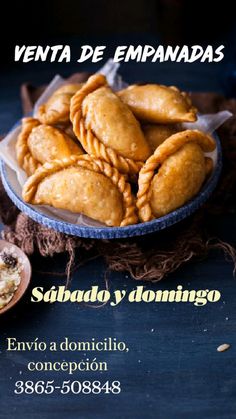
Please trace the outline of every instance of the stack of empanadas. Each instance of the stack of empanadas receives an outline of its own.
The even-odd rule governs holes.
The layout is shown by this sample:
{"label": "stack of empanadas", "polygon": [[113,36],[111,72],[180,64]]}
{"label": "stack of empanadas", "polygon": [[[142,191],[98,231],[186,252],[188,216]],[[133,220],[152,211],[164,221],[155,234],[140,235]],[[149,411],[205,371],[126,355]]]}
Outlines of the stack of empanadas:
{"label": "stack of empanadas", "polygon": [[131,86],[119,92],[114,93],[102,74],[92,75],[85,84],[65,84],[52,95],[47,102],[39,107],[35,118],[23,118],[22,128],[17,140],[16,152],[19,165],[23,168],[29,177],[23,188],[23,198],[26,202],[37,205],[50,205],[54,207],[84,214],[108,226],[123,226],[140,222],[145,222],[164,215],[180,207],[197,194],[212,169],[212,161],[203,154],[214,150],[215,144],[213,138],[198,130],[184,130],[180,123],[196,121],[197,110],[193,107],[189,96],[176,88],[152,84]]}

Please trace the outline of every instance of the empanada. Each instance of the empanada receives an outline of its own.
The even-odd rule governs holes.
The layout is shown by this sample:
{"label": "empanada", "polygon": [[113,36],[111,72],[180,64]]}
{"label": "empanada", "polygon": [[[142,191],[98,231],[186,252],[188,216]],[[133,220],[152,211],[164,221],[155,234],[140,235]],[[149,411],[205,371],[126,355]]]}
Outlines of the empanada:
{"label": "empanada", "polygon": [[124,103],[128,105],[136,117],[141,120],[147,122],[165,124],[183,122],[192,122],[196,120],[196,113],[197,111],[192,105],[190,97],[184,92],[182,92],[177,88],[173,86],[168,87],[168,86],[153,84],[148,84],[144,85],[132,85],[125,89],[117,93]]}
{"label": "empanada", "polygon": [[37,109],[36,117],[41,123],[46,124],[52,125],[59,124],[65,124],[69,123],[70,103],[72,97],[82,86],[82,84],[65,84],[55,91],[45,104],[43,104]]}
{"label": "empanada", "polygon": [[66,133],[52,126],[38,123],[40,122],[33,118],[24,118],[22,122],[22,130],[18,137],[16,145],[16,152],[19,165],[25,170],[28,175],[33,174],[40,164],[43,164],[48,161],[55,159],[60,159],[74,154],[79,155],[84,153],[77,143],[72,140]]}
{"label": "empanada", "polygon": [[170,136],[177,132],[181,131],[181,127],[180,124],[146,124],[142,126],[142,127],[145,137],[153,153],[157,147]]}
{"label": "empanada", "polygon": [[17,138],[16,147],[16,155],[19,166],[29,175],[33,174],[40,165],[39,161],[34,158],[31,153],[28,146],[28,138],[33,129],[41,124],[36,118],[27,117],[22,119],[22,124],[21,131]]}
{"label": "empanada", "polygon": [[137,221],[135,202],[131,192],[130,184],[126,182],[124,175],[121,175],[118,170],[111,166],[106,162],[87,155],[81,156],[73,156],[60,160],[56,160],[49,162],[38,168],[36,172],[29,178],[24,186],[22,194],[25,201],[34,204],[44,204],[78,213],[84,214],[109,226],[124,226],[138,222]]}
{"label": "empanada", "polygon": [[205,159],[204,152],[209,152],[215,150],[215,142],[213,138],[203,132],[196,130],[186,130],[173,135],[166,140],[156,149],[154,153],[146,162],[139,174],[139,178],[138,182],[139,186],[137,197],[137,206],[139,210],[139,219],[144,222],[164,215],[180,207],[197,194],[209,172],[211,166],[209,158]]}
{"label": "empanada", "polygon": [[106,78],[100,74],[96,74],[88,79],[87,83],[74,95],[71,101],[71,120],[73,124],[73,129],[77,137],[88,154],[101,158],[115,167],[123,173],[134,174],[138,172],[145,161],[151,153],[151,151],[143,134],[139,123],[130,110],[107,85]]}

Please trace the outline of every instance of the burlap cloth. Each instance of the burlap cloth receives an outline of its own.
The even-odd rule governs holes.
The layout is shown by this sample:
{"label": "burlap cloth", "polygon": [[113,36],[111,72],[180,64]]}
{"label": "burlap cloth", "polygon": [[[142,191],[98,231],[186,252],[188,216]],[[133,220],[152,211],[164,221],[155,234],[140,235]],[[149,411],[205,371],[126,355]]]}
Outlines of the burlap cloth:
{"label": "burlap cloth", "polygon": [[[221,127],[218,132],[222,142],[223,152],[223,170],[219,184],[209,201],[192,216],[170,228],[161,232],[139,238],[108,241],[109,240],[95,240],[79,238],[63,234],[47,228],[33,221],[24,214],[19,212],[7,196],[0,181],[0,215],[5,226],[2,236],[7,240],[17,245],[29,255],[37,252],[45,257],[64,252],[68,252],[68,263],[65,269],[65,273],[68,277],[80,264],[97,257],[103,257],[106,262],[108,269],[116,271],[125,271],[137,280],[158,281],[184,264],[193,259],[206,257],[212,249],[220,249],[233,261],[235,270],[236,264],[236,251],[233,243],[225,243],[216,233],[216,226],[220,221],[220,217],[235,212],[236,205],[236,99],[225,99],[222,95],[211,93],[194,93],[191,98],[201,113],[210,113],[228,109],[235,115]],[[23,112],[25,115],[32,110],[33,105],[45,87],[36,88],[28,83],[21,86],[21,93]],[[88,75],[80,73],[72,75],[69,79],[78,82],[85,81]]]}

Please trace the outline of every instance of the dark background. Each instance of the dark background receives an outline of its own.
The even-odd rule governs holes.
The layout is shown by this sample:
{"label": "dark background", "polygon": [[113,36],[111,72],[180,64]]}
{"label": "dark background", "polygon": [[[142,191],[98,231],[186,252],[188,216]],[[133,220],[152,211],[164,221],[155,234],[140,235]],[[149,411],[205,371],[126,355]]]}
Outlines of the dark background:
{"label": "dark background", "polygon": [[101,39],[108,39],[111,35],[118,43],[127,40],[127,35],[138,42],[145,36],[150,35],[157,43],[168,44],[212,44],[223,43],[233,49],[232,42],[235,38],[235,16],[233,2],[227,0],[223,2],[175,0],[128,0],[112,1],[72,0],[42,1],[34,2],[26,0],[14,3],[8,2],[4,6],[4,15],[6,22],[2,21],[0,29],[1,33],[1,68],[13,65],[14,45],[21,44],[34,45],[52,43],[72,38],[79,39],[92,39],[99,44]]}
{"label": "dark background", "polygon": [[[119,45],[143,45],[148,44],[153,46],[164,45],[200,45],[205,46],[209,44],[215,46],[224,45],[224,60],[219,63],[201,63],[197,61],[191,64],[167,62],[161,63],[122,63],[120,73],[127,82],[155,82],[165,84],[175,83],[184,90],[217,91],[229,96],[236,96],[236,51],[235,47],[236,33],[236,23],[233,2],[228,0],[223,2],[175,0],[131,0],[107,1],[77,0],[37,1],[27,0],[13,3],[5,0],[0,27],[0,81],[1,97],[9,96],[9,85],[16,91],[23,82],[30,82],[35,85],[47,83],[57,74],[67,77],[73,72],[84,71],[96,71],[104,64],[106,60],[114,55],[115,48]],[[48,45],[69,44],[71,48],[71,63],[32,62],[26,63],[14,62],[14,50],[16,45]],[[89,60],[81,64],[77,64],[77,59],[80,55],[80,46],[86,44],[94,46],[101,45],[106,45],[103,61],[92,65]],[[193,84],[193,75],[198,78],[198,83]],[[5,125],[3,117],[3,130],[11,128]]]}
{"label": "dark background", "polygon": [[[189,91],[216,91],[232,97],[236,96],[236,20],[232,1],[226,0],[224,2],[175,0],[130,0],[108,1],[76,0],[38,1],[26,0],[13,3],[6,0],[1,15],[0,36],[0,127],[3,134],[11,128],[6,118],[6,113],[11,111],[13,121],[22,117],[19,96],[19,88],[25,81],[37,85],[49,83],[56,74],[66,77],[75,72],[84,71],[95,72],[113,55],[117,45],[143,45],[148,44],[153,46],[164,45],[211,45],[215,46],[224,45],[224,59],[218,63],[199,62],[185,63],[166,62],[162,63],[137,63],[133,61],[122,63],[119,72],[127,83],[142,82],[154,82],[164,84],[176,84],[179,88]],[[45,62],[14,62],[14,50],[16,45],[48,45],[69,44],[71,48],[71,63]],[[81,51],[80,47],[85,44],[106,46],[103,61],[93,64],[88,60],[81,64],[76,63]],[[18,111],[13,111],[18,97]]]}
{"label": "dark background", "polygon": [[97,1],[89,0],[66,0],[31,2],[27,0],[12,5],[11,3],[6,6],[9,10],[10,14],[8,38],[20,41],[38,40],[39,36],[43,39],[49,37],[75,35],[102,35],[118,33],[123,34],[129,32],[137,33],[142,32],[160,35],[162,42],[197,42],[202,41],[206,42],[218,39],[222,40],[222,34],[229,32],[235,20],[233,2],[227,0],[223,3],[199,0],[195,2],[184,0],[128,0],[113,1],[101,0]]}

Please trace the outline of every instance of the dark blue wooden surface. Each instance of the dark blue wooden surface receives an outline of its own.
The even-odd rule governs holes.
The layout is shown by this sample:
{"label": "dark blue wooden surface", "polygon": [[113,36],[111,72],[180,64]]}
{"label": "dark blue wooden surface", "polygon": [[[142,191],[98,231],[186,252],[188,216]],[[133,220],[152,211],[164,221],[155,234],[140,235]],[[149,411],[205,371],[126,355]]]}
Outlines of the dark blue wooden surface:
{"label": "dark blue wooden surface", "polygon": [[[62,278],[36,273],[36,270],[61,270],[66,262],[62,256],[52,259],[33,259],[34,268],[31,287],[19,305],[0,319],[1,334],[0,347],[0,419],[28,418],[33,419],[108,419],[112,418],[143,419],[185,419],[194,418],[234,419],[236,415],[236,309],[235,295],[236,285],[232,275],[232,264],[226,261],[221,253],[212,253],[207,260],[189,263],[161,283],[153,285],[145,284],[149,289],[174,289],[179,283],[188,289],[218,289],[223,296],[218,303],[195,307],[191,304],[154,304],[130,304],[125,302],[116,308],[108,306],[96,309],[74,304],[33,304],[29,302],[31,288],[39,285],[47,287],[64,283]],[[84,379],[121,380],[123,392],[119,395],[79,396],[74,395],[66,396],[17,396],[13,395],[14,381],[22,379],[54,379],[58,382],[72,377],[57,373],[30,374],[26,369],[28,360],[74,360],[82,358],[75,354],[55,355],[51,354],[5,352],[5,339],[9,336],[28,341],[36,337],[48,341],[68,336],[71,340],[102,339],[110,336],[126,342],[130,349],[128,354],[117,353],[99,354],[96,358],[108,361],[109,369],[108,373],[91,373],[75,374],[72,379]],[[127,64],[120,70],[127,80],[149,80],[177,84],[186,89],[222,91],[222,67],[217,65],[206,65],[192,66]],[[1,76],[0,113],[0,132],[7,131],[21,114],[18,92],[19,83],[28,79],[35,83],[48,82],[56,71],[66,74],[82,68],[74,66],[45,65],[23,68]],[[73,288],[87,288],[97,283],[104,289],[104,261],[93,261],[82,268],[73,275]],[[235,218],[231,216],[211,220],[217,226],[220,238],[235,242]],[[137,284],[125,274],[113,274],[110,275],[110,289],[133,289]],[[217,346],[225,342],[231,344],[230,350],[221,354],[216,351]],[[83,68],[91,70],[88,65]]]}

